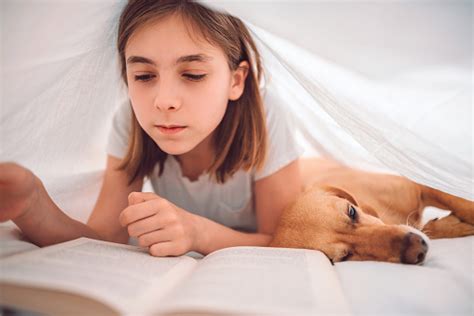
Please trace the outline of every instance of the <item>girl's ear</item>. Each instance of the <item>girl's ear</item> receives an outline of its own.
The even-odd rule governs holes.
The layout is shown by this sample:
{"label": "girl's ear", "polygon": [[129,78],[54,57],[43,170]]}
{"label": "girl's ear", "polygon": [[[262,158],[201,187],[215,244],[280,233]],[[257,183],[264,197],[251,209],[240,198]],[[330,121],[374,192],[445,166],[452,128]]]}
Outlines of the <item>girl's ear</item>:
{"label": "girl's ear", "polygon": [[248,74],[249,67],[249,63],[246,61],[242,61],[236,70],[232,72],[231,84],[229,94],[229,100],[235,101],[235,100],[239,99],[243,92],[245,87],[245,81]]}

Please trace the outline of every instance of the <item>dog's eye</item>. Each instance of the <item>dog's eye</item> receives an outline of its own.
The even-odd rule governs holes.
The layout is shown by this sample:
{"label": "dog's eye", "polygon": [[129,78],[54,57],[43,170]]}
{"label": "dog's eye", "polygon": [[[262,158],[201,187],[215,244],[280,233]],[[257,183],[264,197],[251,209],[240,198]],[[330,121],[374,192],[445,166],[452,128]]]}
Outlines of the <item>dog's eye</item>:
{"label": "dog's eye", "polygon": [[354,206],[353,205],[349,205],[348,211],[348,215],[351,219],[352,221],[356,221],[357,219],[357,212]]}

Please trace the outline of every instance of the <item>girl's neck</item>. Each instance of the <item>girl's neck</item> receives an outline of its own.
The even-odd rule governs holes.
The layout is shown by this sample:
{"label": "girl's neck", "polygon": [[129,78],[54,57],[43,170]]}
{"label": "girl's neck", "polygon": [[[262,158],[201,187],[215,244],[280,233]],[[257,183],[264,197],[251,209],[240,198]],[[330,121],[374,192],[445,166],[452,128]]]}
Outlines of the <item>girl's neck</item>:
{"label": "girl's neck", "polygon": [[213,162],[215,153],[212,147],[212,139],[211,134],[199,144],[189,152],[179,155],[174,156],[180,165],[181,171],[183,177],[187,177],[190,181],[194,181],[198,180],[199,176],[207,171]]}

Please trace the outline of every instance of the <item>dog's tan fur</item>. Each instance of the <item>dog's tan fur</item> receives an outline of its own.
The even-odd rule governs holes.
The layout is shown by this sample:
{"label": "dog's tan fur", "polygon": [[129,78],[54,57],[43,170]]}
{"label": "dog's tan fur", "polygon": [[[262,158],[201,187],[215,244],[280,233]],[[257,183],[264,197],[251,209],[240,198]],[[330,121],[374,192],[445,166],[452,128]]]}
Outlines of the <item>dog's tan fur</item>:
{"label": "dog's tan fur", "polygon": [[[301,162],[304,182],[304,191],[294,203],[285,209],[282,215],[273,240],[269,246],[315,249],[323,251],[333,262],[348,260],[371,260],[410,263],[422,263],[428,249],[426,234],[431,238],[461,237],[474,234],[474,203],[413,182],[403,177],[366,172],[348,168],[331,161],[319,159],[306,159]],[[452,211],[449,216],[436,220],[429,221],[424,227],[420,227],[423,209],[428,205]],[[354,205],[357,212],[357,220],[353,221],[348,215],[349,205]],[[421,229],[425,234],[413,228]]]}

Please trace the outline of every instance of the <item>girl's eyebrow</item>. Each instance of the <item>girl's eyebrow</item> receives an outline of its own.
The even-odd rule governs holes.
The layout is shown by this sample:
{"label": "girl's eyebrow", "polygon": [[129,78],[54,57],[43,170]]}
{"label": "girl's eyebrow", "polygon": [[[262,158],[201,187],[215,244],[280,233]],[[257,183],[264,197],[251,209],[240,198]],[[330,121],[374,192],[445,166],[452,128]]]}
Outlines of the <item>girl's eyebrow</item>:
{"label": "girl's eyebrow", "polygon": [[127,62],[125,63],[130,64],[140,63],[149,64],[155,66],[156,66],[156,63],[152,60],[148,58],[140,56],[130,56],[127,60]]}
{"label": "girl's eyebrow", "polygon": [[[209,56],[202,54],[195,54],[191,55],[187,55],[179,57],[174,64],[178,64],[188,62],[200,62],[204,63],[209,61],[213,59]],[[127,64],[128,64],[140,63],[149,64],[156,67],[157,65],[153,60],[142,56],[130,56],[127,60]]]}
{"label": "girl's eyebrow", "polygon": [[177,59],[176,64],[188,62],[202,62],[204,63],[211,60],[213,59],[209,56],[202,54],[193,54],[195,55],[191,55],[183,56]]}

